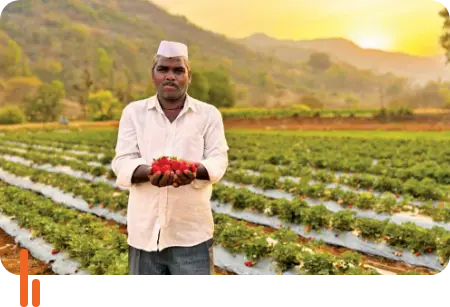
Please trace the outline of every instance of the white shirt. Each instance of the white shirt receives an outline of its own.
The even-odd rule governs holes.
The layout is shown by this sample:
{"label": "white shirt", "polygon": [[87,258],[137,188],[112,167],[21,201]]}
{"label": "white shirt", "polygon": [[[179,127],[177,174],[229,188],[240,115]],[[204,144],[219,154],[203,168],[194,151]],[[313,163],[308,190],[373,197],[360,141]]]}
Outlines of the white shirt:
{"label": "white shirt", "polygon": [[[149,251],[161,250],[173,246],[194,246],[213,237],[214,227],[211,205],[212,185],[221,180],[228,166],[228,145],[226,141],[222,116],[219,110],[214,106],[195,99],[188,95],[184,107],[176,119],[171,123],[165,115],[155,95],[147,99],[132,102],[124,108],[119,125],[116,154],[112,162],[112,169],[117,176],[116,184],[123,187],[129,187],[129,196],[127,221],[128,229],[128,244],[138,249]],[[131,183],[132,174],[139,165],[145,164],[149,165],[160,156],[175,156],[182,159],[201,163],[208,172],[210,180],[195,180],[190,184],[176,188],[172,186],[160,188],[153,185],[149,182],[135,184]],[[160,230],[159,246],[157,243]]]}

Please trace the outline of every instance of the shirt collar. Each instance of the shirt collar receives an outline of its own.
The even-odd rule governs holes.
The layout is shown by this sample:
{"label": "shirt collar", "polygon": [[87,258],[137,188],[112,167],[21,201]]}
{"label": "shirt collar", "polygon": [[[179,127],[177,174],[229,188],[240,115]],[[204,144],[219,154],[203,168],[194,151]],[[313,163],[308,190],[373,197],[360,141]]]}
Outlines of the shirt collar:
{"label": "shirt collar", "polygon": [[[159,103],[158,102],[157,95],[151,96],[153,97],[148,98],[147,102],[148,110],[155,108],[159,111],[162,112],[164,112],[163,111]],[[194,99],[187,94],[186,100],[185,103],[185,108],[189,108],[195,112],[198,112],[198,108],[195,99]]]}

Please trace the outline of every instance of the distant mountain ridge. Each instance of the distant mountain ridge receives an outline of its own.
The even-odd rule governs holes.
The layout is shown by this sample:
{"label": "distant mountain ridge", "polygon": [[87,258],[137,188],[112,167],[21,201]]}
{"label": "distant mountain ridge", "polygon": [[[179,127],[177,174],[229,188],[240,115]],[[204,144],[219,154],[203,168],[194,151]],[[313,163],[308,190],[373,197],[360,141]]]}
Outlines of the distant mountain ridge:
{"label": "distant mountain ridge", "polygon": [[302,40],[281,40],[274,38],[262,33],[256,33],[245,38],[234,40],[254,50],[258,50],[268,54],[277,55],[279,59],[288,58],[292,60],[303,61],[307,60],[310,54],[317,51],[328,53],[333,61],[341,61],[355,66],[360,69],[371,69],[379,73],[391,72],[397,75],[408,77],[422,83],[429,80],[436,80],[441,77],[444,80],[450,80],[450,66],[445,65],[445,56],[430,56],[432,57],[410,55],[405,53],[384,51],[375,49],[363,49],[353,42],[349,40],[340,38]]}
{"label": "distant mountain ridge", "polygon": [[[320,102],[331,107],[348,107],[355,101],[359,101],[361,107],[372,107],[379,104],[379,85],[385,78],[354,67],[366,67],[368,63],[377,63],[366,56],[361,60],[357,54],[362,52],[357,46],[345,40],[281,41],[259,34],[245,39],[235,40],[196,26],[183,16],[172,15],[148,0],[20,0],[7,5],[2,13],[0,24],[0,58],[10,38],[23,50],[32,73],[45,83],[60,79],[68,92],[67,98],[75,102],[82,100],[81,95],[88,91],[83,85],[90,80],[87,75],[97,80],[98,87],[114,89],[114,94],[124,102],[140,95],[145,95],[149,84],[148,68],[161,40],[175,40],[187,44],[192,65],[194,71],[209,70],[220,71],[231,77],[236,90],[237,102],[242,105],[253,105],[269,107]],[[311,53],[317,50],[331,52],[332,62],[330,68],[331,74],[325,76],[306,63]],[[0,100],[2,88],[1,84],[5,83],[4,89],[8,89],[9,79],[0,75]],[[397,64],[405,60],[396,60],[390,66],[398,65],[398,72],[409,66]],[[412,67],[412,72],[418,75],[430,72]],[[385,88],[397,83],[393,76]],[[345,80],[332,71],[346,75]],[[417,63],[417,58],[407,59],[411,62]],[[427,59],[423,65],[430,66]]]}

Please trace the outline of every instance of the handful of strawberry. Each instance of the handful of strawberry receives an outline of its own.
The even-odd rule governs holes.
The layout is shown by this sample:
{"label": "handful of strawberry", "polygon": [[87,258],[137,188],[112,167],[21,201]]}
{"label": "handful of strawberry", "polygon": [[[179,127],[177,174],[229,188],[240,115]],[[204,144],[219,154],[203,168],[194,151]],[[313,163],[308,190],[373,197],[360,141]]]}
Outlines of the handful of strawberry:
{"label": "handful of strawberry", "polygon": [[157,172],[161,172],[161,174],[165,174],[168,170],[169,171],[175,174],[178,170],[183,173],[186,170],[191,171],[194,175],[197,171],[197,164],[186,162],[188,161],[181,160],[176,157],[163,156],[159,158],[154,160],[151,166],[152,171],[151,174],[153,175],[157,173]]}

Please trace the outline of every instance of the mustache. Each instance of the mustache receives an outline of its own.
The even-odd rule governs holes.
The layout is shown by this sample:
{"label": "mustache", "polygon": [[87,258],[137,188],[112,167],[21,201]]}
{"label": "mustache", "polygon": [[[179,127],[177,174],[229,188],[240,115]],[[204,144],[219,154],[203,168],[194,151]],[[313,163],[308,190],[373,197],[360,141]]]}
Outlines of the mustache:
{"label": "mustache", "polygon": [[166,82],[165,82],[161,85],[164,86],[172,86],[178,88],[178,85],[170,81]]}

